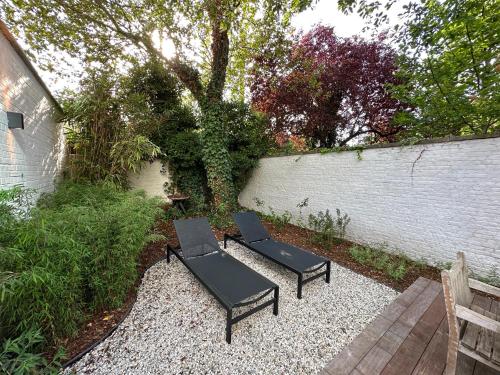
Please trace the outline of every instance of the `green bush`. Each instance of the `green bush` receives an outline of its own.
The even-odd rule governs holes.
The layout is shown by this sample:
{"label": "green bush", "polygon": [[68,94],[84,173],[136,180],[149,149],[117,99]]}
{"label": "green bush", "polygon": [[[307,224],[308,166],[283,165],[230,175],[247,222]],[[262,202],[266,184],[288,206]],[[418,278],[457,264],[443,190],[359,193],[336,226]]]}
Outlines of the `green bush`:
{"label": "green bush", "polygon": [[43,355],[37,353],[44,341],[43,337],[38,330],[30,330],[13,339],[8,339],[3,342],[0,349],[0,373],[5,374],[13,374],[17,375],[26,374],[58,374],[60,366],[59,361],[63,355],[63,351],[58,351],[50,363]]}
{"label": "green bush", "polygon": [[349,224],[351,220],[347,214],[342,215],[340,210],[336,208],[336,219],[333,218],[328,209],[324,213],[321,211],[316,215],[310,214],[308,220],[309,228],[313,230],[311,237],[312,242],[324,246],[330,246],[337,243],[341,243],[345,235],[347,225]]}
{"label": "green bush", "polygon": [[49,342],[56,342],[58,338],[75,333],[85,314],[99,309],[114,308],[122,304],[128,291],[137,278],[137,258],[149,238],[149,232],[160,210],[158,201],[145,198],[143,194],[121,190],[110,184],[94,186],[89,184],[62,183],[56,192],[41,198],[37,207],[32,210],[30,218],[15,220],[3,230],[0,236],[0,320],[7,336],[14,337],[33,328],[39,329]]}
{"label": "green bush", "polygon": [[400,280],[404,278],[410,268],[422,268],[422,262],[414,262],[403,256],[390,255],[383,251],[383,248],[376,248],[376,249],[360,245],[354,245],[349,248],[349,252],[352,258],[358,263],[372,267],[383,272],[394,280]]}

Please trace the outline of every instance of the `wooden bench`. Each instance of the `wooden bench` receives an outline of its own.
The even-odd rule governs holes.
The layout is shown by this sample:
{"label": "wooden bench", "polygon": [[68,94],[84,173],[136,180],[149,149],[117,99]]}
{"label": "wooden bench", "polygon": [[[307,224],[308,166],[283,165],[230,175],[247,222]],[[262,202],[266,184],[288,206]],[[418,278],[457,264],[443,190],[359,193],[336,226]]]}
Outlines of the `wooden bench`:
{"label": "wooden bench", "polygon": [[468,277],[468,271],[463,252],[458,252],[456,260],[449,271],[441,271],[442,282],[449,329],[447,361],[445,375],[454,375],[457,367],[457,356],[460,352],[500,372],[500,311],[496,311],[499,304],[490,304],[495,307],[489,311],[472,304],[474,297],[471,288],[500,298],[500,289]]}

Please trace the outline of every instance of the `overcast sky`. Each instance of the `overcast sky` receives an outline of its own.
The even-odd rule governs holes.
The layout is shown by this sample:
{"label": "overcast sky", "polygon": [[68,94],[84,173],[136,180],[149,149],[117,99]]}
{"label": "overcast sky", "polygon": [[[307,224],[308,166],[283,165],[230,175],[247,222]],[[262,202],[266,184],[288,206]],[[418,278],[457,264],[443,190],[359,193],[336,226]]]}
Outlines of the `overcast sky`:
{"label": "overcast sky", "polygon": [[[292,20],[292,25],[298,30],[308,31],[315,25],[320,23],[326,25],[333,26],[337,35],[344,37],[349,37],[354,35],[369,36],[367,32],[361,31],[365,25],[365,21],[356,14],[352,14],[346,15],[339,11],[336,0],[319,0],[317,4],[312,8],[295,16]],[[76,89],[78,81],[73,77],[60,78],[55,75],[38,69],[42,78],[53,92],[56,94],[65,88],[71,88]],[[398,9],[394,9],[390,14],[391,21],[397,20],[397,13]],[[382,3],[386,2],[382,0]]]}

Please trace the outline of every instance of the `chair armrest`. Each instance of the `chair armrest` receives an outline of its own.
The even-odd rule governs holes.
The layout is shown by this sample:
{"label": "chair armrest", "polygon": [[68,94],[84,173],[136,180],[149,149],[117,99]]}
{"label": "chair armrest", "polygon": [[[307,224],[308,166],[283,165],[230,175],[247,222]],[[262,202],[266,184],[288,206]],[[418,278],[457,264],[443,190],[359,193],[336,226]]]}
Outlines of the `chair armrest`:
{"label": "chair armrest", "polygon": [[471,288],[477,290],[493,295],[497,297],[500,297],[500,288],[490,285],[474,279],[470,278],[468,280],[470,289]]}
{"label": "chair armrest", "polygon": [[470,309],[460,305],[455,305],[457,317],[463,319],[487,329],[500,334],[500,322],[499,322],[481,314]]}

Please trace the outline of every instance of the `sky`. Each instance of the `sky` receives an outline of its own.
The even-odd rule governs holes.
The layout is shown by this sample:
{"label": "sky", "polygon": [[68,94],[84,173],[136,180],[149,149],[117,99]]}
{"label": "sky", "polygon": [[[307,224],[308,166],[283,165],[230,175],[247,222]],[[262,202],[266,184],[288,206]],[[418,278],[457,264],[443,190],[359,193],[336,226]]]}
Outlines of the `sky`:
{"label": "sky", "polygon": [[[320,23],[324,25],[333,26],[338,36],[347,37],[357,35],[369,38],[369,32],[363,32],[363,27],[366,25],[364,20],[355,13],[346,15],[339,11],[336,0],[319,0],[313,8],[294,16],[292,20],[292,26],[298,30],[308,31],[315,25]],[[42,78],[54,94],[61,92],[64,88],[76,89],[78,84],[76,76],[69,76],[62,78],[53,73],[45,72],[37,68]],[[397,14],[399,9],[392,9],[388,14],[392,24],[397,21]],[[399,3],[405,3],[404,0]],[[382,3],[386,2],[382,0]]]}

